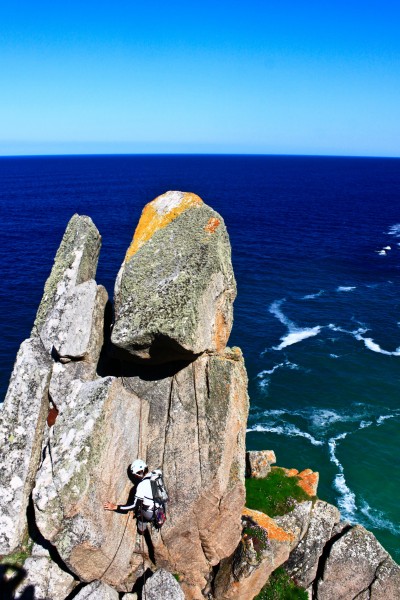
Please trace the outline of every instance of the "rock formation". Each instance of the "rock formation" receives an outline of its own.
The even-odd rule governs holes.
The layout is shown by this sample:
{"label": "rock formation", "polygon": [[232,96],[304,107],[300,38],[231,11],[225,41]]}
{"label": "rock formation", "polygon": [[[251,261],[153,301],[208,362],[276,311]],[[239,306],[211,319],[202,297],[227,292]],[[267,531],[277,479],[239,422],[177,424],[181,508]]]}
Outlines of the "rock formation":
{"label": "rock formation", "polygon": [[146,205],[117,278],[115,289],[115,319],[112,335],[112,342],[138,359],[152,359],[158,362],[169,362],[175,359],[191,359],[207,351],[222,351],[226,345],[232,325],[232,303],[236,295],[236,286],[232,268],[229,239],[222,217],[202,202],[200,198],[193,194],[174,191],[168,192]]}
{"label": "rock formation", "polygon": [[[37,543],[24,565],[26,576],[15,597],[23,596],[33,585],[37,599],[67,600],[71,592],[75,599],[134,600],[145,590],[147,598],[199,600],[252,600],[279,564],[321,600],[346,597],[379,599],[397,596],[398,568],[369,532],[340,523],[338,510],[320,501],[299,503],[290,514],[275,518],[245,508],[245,436],[248,408],[247,377],[241,350],[226,346],[231,328],[236,287],[231,263],[229,239],[222,218],[193,193],[167,192],[146,206],[116,280],[114,323],[106,290],[95,281],[101,238],[90,218],[74,215],[67,227],[45,289],[30,338],[21,344],[0,418],[0,554],[7,557],[22,544],[28,533]],[[161,468],[170,496],[167,521],[160,531],[152,530],[151,540],[138,536],[133,515],[103,511],[105,500],[124,505],[132,493],[127,468],[139,456],[153,468]],[[276,460],[272,451],[248,453],[247,475],[264,478]],[[315,496],[319,475],[307,469],[301,473],[287,469],[287,476],[298,476],[305,491]],[[360,569],[351,558],[355,548]]]}

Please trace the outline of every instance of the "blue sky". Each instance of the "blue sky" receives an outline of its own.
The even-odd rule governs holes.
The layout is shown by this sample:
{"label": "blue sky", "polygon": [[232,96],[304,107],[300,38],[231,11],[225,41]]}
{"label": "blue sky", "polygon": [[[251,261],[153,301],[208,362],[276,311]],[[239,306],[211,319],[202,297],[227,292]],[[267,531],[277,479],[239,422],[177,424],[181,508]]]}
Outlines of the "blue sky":
{"label": "blue sky", "polygon": [[296,0],[198,1],[140,2],[136,0],[28,1],[1,2],[0,13],[0,155],[20,154],[196,152],[400,156],[400,2],[388,1]]}

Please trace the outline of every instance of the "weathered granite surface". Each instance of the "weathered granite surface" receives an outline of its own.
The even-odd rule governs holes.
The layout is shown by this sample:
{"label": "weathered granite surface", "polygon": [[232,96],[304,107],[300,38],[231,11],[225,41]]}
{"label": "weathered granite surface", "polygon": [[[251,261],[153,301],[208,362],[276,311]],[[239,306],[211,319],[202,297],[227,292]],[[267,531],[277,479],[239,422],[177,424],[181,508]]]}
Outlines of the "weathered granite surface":
{"label": "weathered granite surface", "polygon": [[[76,583],[69,570],[86,585],[74,596],[78,599],[115,600],[125,591],[124,598],[135,598],[147,572],[158,570],[146,583],[147,597],[201,600],[205,598],[251,600],[265,584],[271,572],[281,564],[319,600],[386,600],[399,598],[400,569],[367,530],[339,522],[338,510],[321,501],[298,503],[290,514],[275,519],[244,508],[245,436],[248,408],[247,377],[240,349],[225,347],[232,324],[232,304],[236,291],[230,258],[229,240],[221,217],[192,193],[168,192],[146,206],[116,282],[116,316],[112,337],[114,348],[103,340],[107,293],[94,281],[101,238],[90,218],[73,215],[63,238],[39,308],[31,339],[22,343],[0,418],[0,466],[3,472],[0,493],[0,553],[6,554],[20,544],[26,528],[26,509],[32,488],[36,521],[31,523],[54,547],[51,551],[56,563],[37,545],[25,565],[28,572],[25,588],[35,587],[36,597],[62,599]],[[133,516],[103,511],[103,502],[126,503],[131,486],[127,474],[127,466],[137,457],[145,459],[151,468],[161,467],[170,496],[167,521],[160,532],[152,531],[150,545],[137,538]],[[319,473],[289,469],[287,475],[298,475],[302,487],[312,496],[316,495]],[[264,475],[275,458],[260,452],[249,471]],[[170,574],[179,573],[180,586]]]}
{"label": "weathered granite surface", "polygon": [[231,251],[228,235],[222,217],[193,194],[175,191],[161,195],[145,207],[133,239],[117,278],[114,295],[115,301],[115,319],[112,335],[112,342],[138,359],[150,359],[156,362],[167,362],[178,359],[191,359],[204,351],[220,351],[225,347],[231,330],[233,317],[232,304],[236,294],[236,287],[231,261]]}
{"label": "weathered granite surface", "polygon": [[26,512],[30,495],[39,463],[43,432],[49,406],[48,389],[51,372],[51,361],[38,339],[29,339],[22,343],[17,356],[6,397],[0,411],[0,469],[1,473],[0,488],[0,554],[7,554],[15,550],[21,543],[27,527]]}
{"label": "weathered granite surface", "polygon": [[285,531],[272,519],[263,513],[245,508],[243,519],[243,531],[241,540],[232,556],[222,561],[214,583],[215,597],[219,600],[252,600],[260,591],[267,581],[272,572],[287,560],[294,537],[290,532]]}
{"label": "weathered granite surface", "polygon": [[246,451],[246,477],[257,478],[265,478],[271,470],[271,465],[275,463],[276,461],[275,453],[271,450],[262,450],[258,451]]}
{"label": "weathered granite surface", "polygon": [[394,563],[388,554],[376,539],[374,535],[361,526],[357,525],[348,530],[333,544],[325,561],[322,576],[315,586],[315,594],[319,600],[352,600],[362,594],[367,598],[374,600],[379,597],[394,600],[398,600],[400,596],[400,588],[398,584],[400,580],[400,567]]}
{"label": "weathered granite surface", "polygon": [[78,583],[73,576],[60,568],[56,563],[52,561],[48,552],[43,548],[34,545],[31,557],[24,562],[24,568],[27,573],[22,583],[18,588],[15,598],[25,597],[24,591],[27,595],[30,585],[34,591],[34,596],[35,600],[64,600],[72,591]]}
{"label": "weathered granite surface", "polygon": [[100,581],[94,581],[86,586],[75,596],[75,600],[119,600],[119,594],[113,588],[106,584]]}
{"label": "weathered granite surface", "polygon": [[69,222],[56,255],[51,273],[45,284],[43,297],[39,306],[32,332],[32,336],[39,335],[52,312],[60,302],[64,304],[65,299],[76,286],[94,279],[101,245],[101,236],[89,217],[75,214]]}
{"label": "weathered granite surface", "polygon": [[172,574],[163,569],[159,569],[148,579],[147,579],[143,589],[143,596],[148,600],[185,600],[184,594],[177,581]]}
{"label": "weathered granite surface", "polygon": [[241,511],[244,504],[245,492],[244,486],[245,432],[248,411],[247,378],[241,352],[229,350],[224,354],[204,355],[172,375],[152,381],[139,376],[124,379],[124,384],[149,404],[149,418],[147,430],[147,462],[152,466],[162,468],[170,495],[168,519],[159,536],[153,538],[157,565],[181,576],[181,584],[187,598],[202,598],[201,590],[205,588],[212,574],[212,567],[233,552],[240,538],[241,528]]}
{"label": "weathered granite surface", "polygon": [[[325,502],[318,500],[312,509],[306,534],[291,553],[289,559],[285,564],[285,568],[290,575],[294,578],[299,585],[305,588],[309,587],[316,577],[319,561],[327,542],[331,539],[334,527],[340,521],[340,513],[336,507]],[[277,518],[277,521],[281,523],[283,518]]]}
{"label": "weathered granite surface", "polygon": [[[86,382],[76,379],[69,382],[69,391],[62,397],[56,396],[59,413],[55,424],[50,430],[42,464],[37,475],[33,496],[35,507],[36,522],[43,536],[54,545],[67,566],[83,581],[102,579],[122,590],[129,591],[126,586],[133,568],[132,557],[135,541],[135,526],[131,514],[117,516],[102,509],[103,502],[111,498],[120,499],[122,504],[126,501],[131,487],[126,470],[133,457],[138,456],[139,440],[139,422],[143,403],[136,395],[124,389],[120,381],[112,377]],[[59,365],[58,369],[66,373],[70,365]]]}

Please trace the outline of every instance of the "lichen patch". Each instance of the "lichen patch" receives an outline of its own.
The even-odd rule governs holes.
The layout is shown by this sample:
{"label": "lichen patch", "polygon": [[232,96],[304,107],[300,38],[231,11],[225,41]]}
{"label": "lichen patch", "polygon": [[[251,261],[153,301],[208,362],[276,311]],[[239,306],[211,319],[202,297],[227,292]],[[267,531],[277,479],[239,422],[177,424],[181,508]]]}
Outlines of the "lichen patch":
{"label": "lichen patch", "polygon": [[211,217],[208,222],[204,228],[205,231],[209,233],[214,233],[219,226],[221,222],[218,218],[212,217]]}
{"label": "lichen patch", "polygon": [[165,193],[146,205],[143,211],[135,232],[132,242],[126,253],[125,262],[128,262],[145,243],[159,230],[165,227],[177,218],[182,213],[192,207],[200,205],[203,203],[202,199],[195,194],[187,192],[171,191]]}
{"label": "lichen patch", "polygon": [[269,539],[284,542],[288,542],[290,543],[294,541],[295,537],[294,535],[285,531],[280,527],[277,524],[273,519],[264,513],[255,510],[249,509],[246,506],[241,514],[244,516],[250,517],[255,523],[267,531]]}

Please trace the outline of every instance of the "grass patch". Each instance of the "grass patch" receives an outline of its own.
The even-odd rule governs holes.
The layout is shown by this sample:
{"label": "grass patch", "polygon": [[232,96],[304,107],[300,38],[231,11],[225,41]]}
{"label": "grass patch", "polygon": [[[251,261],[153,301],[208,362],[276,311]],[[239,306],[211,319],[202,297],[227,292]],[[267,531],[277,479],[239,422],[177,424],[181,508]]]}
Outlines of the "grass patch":
{"label": "grass patch", "polygon": [[283,515],[293,510],[297,503],[312,499],[298,484],[299,478],[295,476],[288,477],[283,469],[277,468],[273,468],[266,478],[260,479],[247,478],[245,482],[246,488],[246,504],[247,508],[263,512],[272,517]]}
{"label": "grass patch", "polygon": [[284,569],[281,567],[272,573],[267,583],[253,600],[308,600],[308,595],[305,589],[298,587],[290,578]]}
{"label": "grass patch", "polygon": [[22,567],[26,559],[31,555],[33,544],[33,540],[26,534],[22,543],[20,547],[14,552],[8,555],[0,557],[0,564],[6,564],[12,566],[18,567]]}
{"label": "grass patch", "polygon": [[262,558],[264,550],[268,547],[268,536],[265,530],[258,526],[253,525],[249,525],[244,528],[242,533],[243,539],[251,539],[256,556],[259,562]]}

